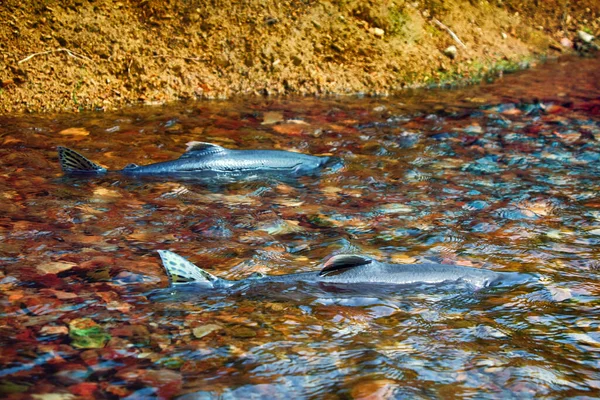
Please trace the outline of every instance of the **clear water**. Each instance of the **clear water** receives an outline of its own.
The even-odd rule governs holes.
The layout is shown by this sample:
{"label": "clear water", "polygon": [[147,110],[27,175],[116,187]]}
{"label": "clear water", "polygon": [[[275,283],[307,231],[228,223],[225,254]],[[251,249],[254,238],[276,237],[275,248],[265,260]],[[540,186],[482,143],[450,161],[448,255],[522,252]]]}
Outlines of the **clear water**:
{"label": "clear water", "polygon": [[[600,391],[600,195],[600,63],[597,58],[556,61],[485,85],[457,90],[415,91],[396,98],[298,99],[192,103],[173,107],[130,109],[114,114],[0,116],[0,395],[16,399],[54,392],[62,397],[139,398],[390,398],[590,398]],[[543,276],[543,284],[523,285],[506,290],[473,292],[463,287],[442,290],[429,287],[367,292],[316,291],[299,286],[248,287],[246,292],[234,295],[169,291],[157,252],[160,248],[175,251],[216,275],[239,280],[255,272],[278,274],[315,270],[326,256],[341,252],[360,252],[385,261],[401,263],[429,260],[508,271],[533,272]],[[116,174],[94,179],[62,177],[57,160],[56,145],[68,146],[113,170],[132,162],[145,164],[177,158],[193,139],[241,149],[283,149],[342,157],[344,169],[289,182],[269,178],[215,185],[189,181],[128,179]]]}

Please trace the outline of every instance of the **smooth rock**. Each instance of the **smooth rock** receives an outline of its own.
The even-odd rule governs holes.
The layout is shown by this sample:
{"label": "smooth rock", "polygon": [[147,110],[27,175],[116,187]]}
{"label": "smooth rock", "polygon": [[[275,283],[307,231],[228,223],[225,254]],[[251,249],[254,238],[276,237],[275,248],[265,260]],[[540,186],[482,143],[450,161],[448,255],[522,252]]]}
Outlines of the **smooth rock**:
{"label": "smooth rock", "polygon": [[102,326],[98,325],[96,322],[89,318],[79,318],[69,322],[69,335],[72,340],[71,345],[76,348],[83,349],[103,348],[110,338],[110,335],[105,332]]}
{"label": "smooth rock", "polygon": [[58,261],[54,262],[50,262],[37,266],[36,270],[40,273],[45,274],[56,274],[70,269],[76,266],[78,264],[71,262],[63,262]]}
{"label": "smooth rock", "polygon": [[394,392],[395,392],[398,385],[395,381],[388,379],[377,379],[379,380],[362,381],[354,384],[351,390],[351,398],[358,400],[378,400],[391,399],[395,398]]}
{"label": "smooth rock", "polygon": [[1,382],[0,383],[0,395],[5,396],[16,393],[21,393],[29,391],[30,385],[26,384],[20,384],[15,382],[9,381],[3,381]]}
{"label": "smooth rock", "polygon": [[376,36],[381,38],[384,36],[385,32],[383,29],[379,28],[370,28],[369,31],[372,34]]}
{"label": "smooth rock", "polygon": [[474,335],[481,339],[493,339],[506,338],[507,336],[505,333],[494,327],[486,325],[478,325],[475,329]]}
{"label": "smooth rock", "polygon": [[72,394],[68,393],[44,393],[42,394],[32,394],[31,397],[36,400],[69,400],[77,398]]}
{"label": "smooth rock", "polygon": [[580,29],[577,33],[579,39],[586,43],[590,43],[594,38],[594,36],[588,33],[581,30]]}
{"label": "smooth rock", "polygon": [[561,46],[562,46],[569,49],[573,48],[573,43],[570,39],[566,38],[561,38],[560,41]]}
{"label": "smooth rock", "polygon": [[242,326],[237,326],[230,329],[229,332],[230,335],[236,338],[252,338],[257,336],[257,333],[252,329],[248,327]]}
{"label": "smooth rock", "polygon": [[68,365],[62,367],[61,370],[54,374],[53,378],[59,382],[64,385],[72,385],[83,382],[91,375],[93,371],[81,365]]}
{"label": "smooth rock", "polygon": [[48,326],[44,326],[40,329],[40,333],[43,335],[66,335],[70,332],[69,331],[67,327],[62,325],[60,326],[56,326],[46,325]]}
{"label": "smooth rock", "polygon": [[455,59],[457,55],[458,51],[456,47],[457,46],[452,45],[443,50],[444,55],[445,55],[451,59]]}
{"label": "smooth rock", "polygon": [[555,285],[548,285],[546,286],[550,294],[552,300],[556,302],[560,302],[568,300],[572,298],[573,297],[572,293],[569,288],[562,288]]}
{"label": "smooth rock", "polygon": [[222,326],[217,324],[207,324],[202,326],[194,328],[192,332],[195,338],[199,339],[210,334],[211,333],[218,330],[222,329]]}

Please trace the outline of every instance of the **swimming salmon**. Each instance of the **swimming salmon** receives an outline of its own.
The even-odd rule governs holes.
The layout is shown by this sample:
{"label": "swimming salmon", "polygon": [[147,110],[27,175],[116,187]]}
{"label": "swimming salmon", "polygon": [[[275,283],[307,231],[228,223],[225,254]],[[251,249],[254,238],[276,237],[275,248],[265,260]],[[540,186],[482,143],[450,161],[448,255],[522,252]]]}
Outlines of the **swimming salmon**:
{"label": "swimming salmon", "polygon": [[483,269],[452,265],[431,263],[415,264],[389,264],[361,255],[337,255],[330,258],[323,264],[320,271],[307,272],[272,276],[254,275],[244,280],[238,281],[226,280],[213,275],[174,253],[169,251],[158,250],[171,284],[192,283],[206,289],[215,288],[234,288],[241,283],[248,284],[276,282],[293,284],[300,282],[319,284],[346,285],[360,284],[389,285],[437,284],[452,283],[466,283],[475,290],[490,287],[499,287],[510,286],[531,281],[533,276],[529,274],[510,272],[499,272]]}
{"label": "swimming salmon", "polygon": [[[258,173],[265,172],[295,176],[308,175],[316,172],[323,167],[330,164],[335,157],[321,157],[280,150],[231,150],[214,144],[202,142],[190,142],[184,154],[178,159],[141,166],[131,163],[121,170],[113,171],[133,176],[183,176],[190,177],[214,174],[231,174]],[[87,174],[98,175],[108,173],[107,169],[95,163],[73,150],[59,146],[58,151],[61,168],[67,174]]]}

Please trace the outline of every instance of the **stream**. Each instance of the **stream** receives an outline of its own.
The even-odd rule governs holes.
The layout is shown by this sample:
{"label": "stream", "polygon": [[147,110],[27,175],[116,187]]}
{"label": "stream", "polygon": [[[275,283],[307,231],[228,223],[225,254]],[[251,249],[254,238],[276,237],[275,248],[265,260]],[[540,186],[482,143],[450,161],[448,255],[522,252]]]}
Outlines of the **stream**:
{"label": "stream", "polygon": [[[414,90],[395,97],[277,98],[195,102],[165,106],[130,108],[114,113],[0,115],[0,397],[18,399],[128,398],[234,399],[347,398],[360,399],[433,398],[593,398],[600,392],[600,58],[569,58],[552,61],[478,86],[449,89]],[[322,262],[335,253],[358,253],[391,263],[441,262],[501,271],[539,274],[542,282],[501,289],[470,290],[462,284],[448,289],[424,285],[373,291],[317,290],[303,286],[264,285],[231,294],[171,289],[156,250],[172,250],[218,277],[239,280],[256,273],[274,275],[318,270]],[[315,175],[282,180],[272,176],[216,183],[168,178],[138,179],[117,174],[94,177],[63,176],[55,147],[68,146],[109,169],[118,170],[133,162],[142,165],[179,158],[190,141],[210,142],[232,149],[276,149],[340,157],[344,166]]]}

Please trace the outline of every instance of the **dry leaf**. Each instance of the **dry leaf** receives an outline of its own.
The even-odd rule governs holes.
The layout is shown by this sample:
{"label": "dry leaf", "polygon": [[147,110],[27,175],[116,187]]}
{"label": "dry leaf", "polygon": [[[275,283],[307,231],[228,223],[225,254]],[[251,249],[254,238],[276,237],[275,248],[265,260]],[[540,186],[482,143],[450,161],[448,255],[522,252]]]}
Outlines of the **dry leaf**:
{"label": "dry leaf", "polygon": [[39,273],[46,274],[56,274],[70,269],[76,266],[77,264],[70,262],[65,262],[57,261],[55,262],[49,262],[44,264],[38,265],[36,269]]}
{"label": "dry leaf", "polygon": [[266,125],[273,124],[283,121],[283,112],[279,111],[268,111],[264,113],[262,125]]}
{"label": "dry leaf", "polygon": [[69,128],[61,131],[58,133],[62,135],[77,136],[85,136],[89,135],[90,132],[84,128],[80,128],[72,127],[74,128]]}

